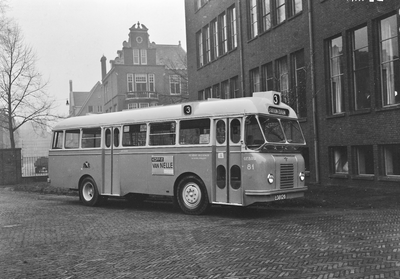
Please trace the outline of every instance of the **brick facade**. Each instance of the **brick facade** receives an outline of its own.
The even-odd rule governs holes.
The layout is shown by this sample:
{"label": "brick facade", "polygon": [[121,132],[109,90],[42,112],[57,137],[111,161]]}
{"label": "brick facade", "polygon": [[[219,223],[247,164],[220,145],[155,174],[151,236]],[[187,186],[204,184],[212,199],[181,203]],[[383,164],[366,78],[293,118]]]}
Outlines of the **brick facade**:
{"label": "brick facade", "polygon": [[[251,95],[253,91],[276,90],[285,92],[286,100],[298,113],[308,144],[308,149],[305,154],[310,174],[309,182],[317,182],[327,185],[400,185],[400,123],[397,118],[400,114],[400,101],[397,93],[400,88],[399,52],[400,2],[392,1],[300,0],[272,1],[262,0],[228,0],[224,1],[208,0],[185,0],[186,16],[189,88],[191,100],[213,97],[231,98]],[[234,77],[238,78],[239,94],[219,94],[223,86]],[[235,29],[232,24],[236,25],[237,46],[221,51],[221,38],[230,41]],[[213,37],[215,22],[219,22],[218,36]],[[262,9],[265,3],[270,9]],[[234,9],[235,17],[230,14]],[[305,85],[304,96],[302,89]]]}

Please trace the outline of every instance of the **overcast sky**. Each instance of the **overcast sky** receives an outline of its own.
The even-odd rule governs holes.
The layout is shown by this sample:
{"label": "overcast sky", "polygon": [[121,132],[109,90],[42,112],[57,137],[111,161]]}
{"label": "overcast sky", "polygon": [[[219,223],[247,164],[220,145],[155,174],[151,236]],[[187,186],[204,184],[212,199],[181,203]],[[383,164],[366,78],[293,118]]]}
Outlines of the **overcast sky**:
{"label": "overcast sky", "polygon": [[49,80],[48,92],[56,97],[60,112],[67,115],[68,109],[65,103],[69,95],[69,80],[73,80],[73,91],[89,91],[101,78],[100,58],[104,55],[108,61],[115,59],[118,50],[122,49],[122,42],[128,40],[129,28],[138,21],[149,29],[150,40],[158,44],[178,44],[181,40],[182,46],[186,51],[186,42],[184,8],[184,0],[6,0],[9,7],[7,15],[15,19],[21,28],[25,39],[25,43],[34,48],[37,58],[37,70],[43,74],[45,80]]}

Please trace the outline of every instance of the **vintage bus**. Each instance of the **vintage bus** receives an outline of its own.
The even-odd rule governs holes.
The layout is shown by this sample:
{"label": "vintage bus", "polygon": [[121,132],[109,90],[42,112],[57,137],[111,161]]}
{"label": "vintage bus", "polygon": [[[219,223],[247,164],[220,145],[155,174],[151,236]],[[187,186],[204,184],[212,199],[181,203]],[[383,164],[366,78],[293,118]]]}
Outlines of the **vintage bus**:
{"label": "vintage bus", "polygon": [[96,114],[65,119],[54,127],[52,145],[49,154],[49,181],[55,186],[78,190],[80,199],[85,205],[92,206],[100,204],[109,197],[124,197],[138,201],[150,196],[164,195],[172,197],[174,202],[187,214],[203,214],[211,204],[245,206],[253,204],[302,197],[307,189],[305,185],[305,164],[300,150],[306,145],[303,134],[295,113],[290,107],[281,102],[281,93],[272,91],[254,93],[252,97],[220,100],[216,99],[102,114]]}

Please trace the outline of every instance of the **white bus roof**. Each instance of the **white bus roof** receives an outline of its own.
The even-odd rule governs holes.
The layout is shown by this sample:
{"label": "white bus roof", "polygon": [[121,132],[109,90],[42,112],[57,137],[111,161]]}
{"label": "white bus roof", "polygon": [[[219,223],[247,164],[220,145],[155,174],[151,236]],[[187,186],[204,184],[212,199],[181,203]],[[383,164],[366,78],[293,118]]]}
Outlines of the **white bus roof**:
{"label": "white bus roof", "polygon": [[[280,99],[280,93],[272,91],[254,93],[252,97],[229,99],[213,99],[206,101],[201,101],[175,104],[171,105],[136,109],[110,113],[96,114],[68,118],[59,122],[52,130],[61,130],[74,128],[97,127],[144,122],[155,121],[184,119],[185,118],[211,117],[222,116],[252,114],[269,114],[268,111],[269,106],[288,110],[288,118],[297,118],[296,113],[288,105],[281,103],[278,105],[274,105],[273,99],[274,94],[278,94]],[[184,115],[184,107],[190,105],[192,111],[190,115]]]}

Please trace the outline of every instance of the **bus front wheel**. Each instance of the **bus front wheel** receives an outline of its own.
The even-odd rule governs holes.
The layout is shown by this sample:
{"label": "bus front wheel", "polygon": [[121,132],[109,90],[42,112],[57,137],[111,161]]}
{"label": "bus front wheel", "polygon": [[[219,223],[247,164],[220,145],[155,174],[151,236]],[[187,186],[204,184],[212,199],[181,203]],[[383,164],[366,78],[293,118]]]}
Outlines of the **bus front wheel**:
{"label": "bus front wheel", "polygon": [[79,190],[79,197],[83,204],[89,206],[94,206],[99,205],[102,199],[98,191],[97,186],[94,180],[90,177],[86,177],[82,182],[80,185]]}
{"label": "bus front wheel", "polygon": [[180,181],[178,185],[177,192],[177,200],[180,207],[183,212],[187,214],[198,215],[205,213],[209,207],[209,202],[207,192],[203,182],[195,176],[187,176]]}

